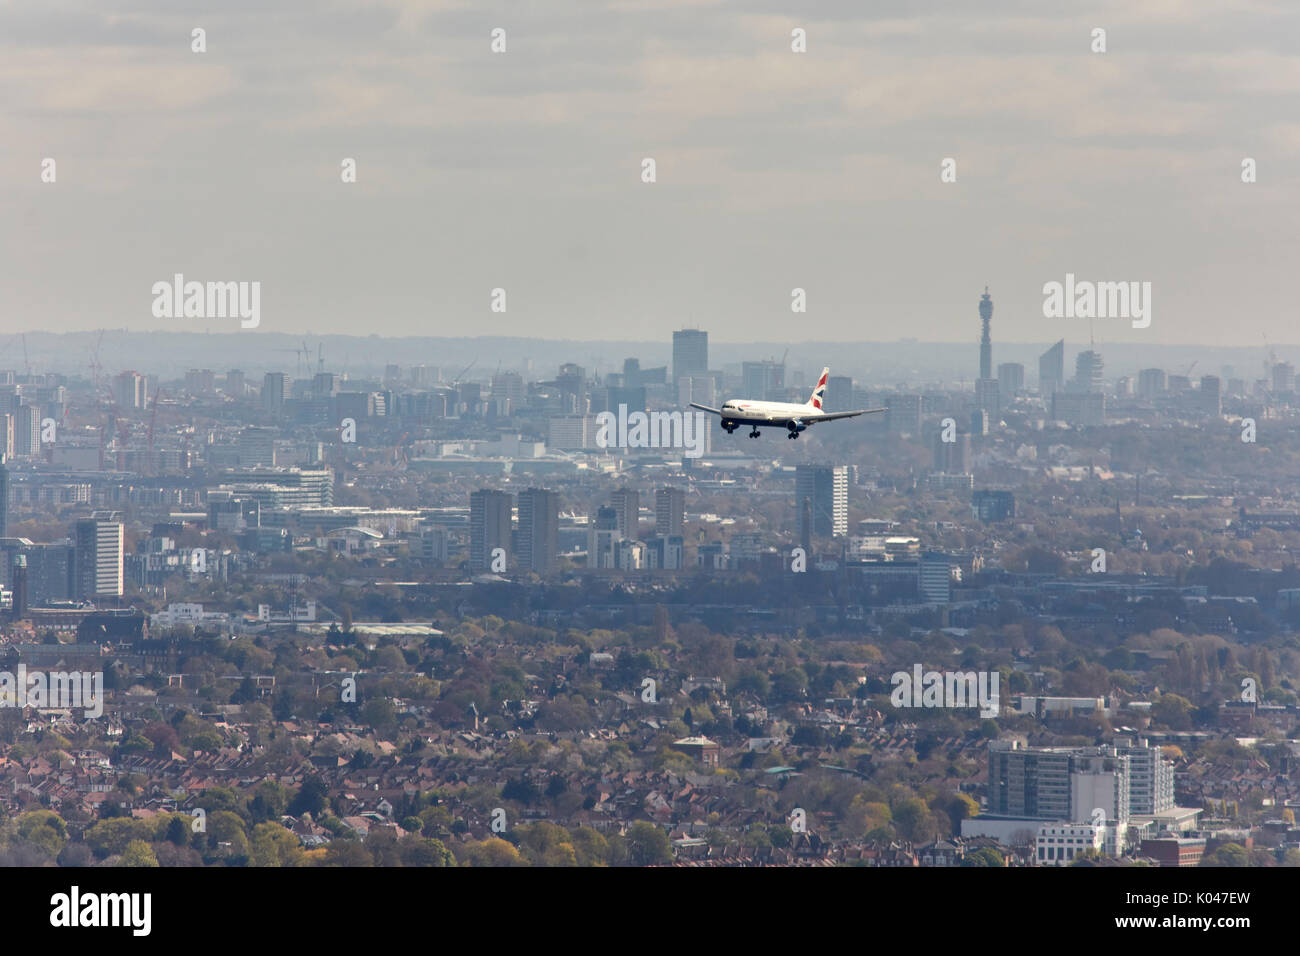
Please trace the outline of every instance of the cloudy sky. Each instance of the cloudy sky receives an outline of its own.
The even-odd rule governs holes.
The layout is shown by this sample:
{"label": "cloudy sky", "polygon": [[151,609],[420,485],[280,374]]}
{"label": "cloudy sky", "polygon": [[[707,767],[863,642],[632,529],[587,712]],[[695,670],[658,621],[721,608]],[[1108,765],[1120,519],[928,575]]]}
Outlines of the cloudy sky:
{"label": "cloudy sky", "polygon": [[[1043,318],[1043,283],[1064,278],[1151,281],[1154,319],[1147,330],[1099,319],[1098,341],[1256,345],[1300,342],[1294,317],[1300,180],[1300,4],[1190,0],[1067,4],[1037,0],[710,2],[706,0],[539,0],[532,2],[189,0],[47,0],[0,5],[0,331],[183,328],[237,331],[238,320],[154,319],[150,286],[180,271],[187,279],[261,281],[262,331],[657,339],[686,324],[707,328],[715,339],[975,340],[977,299],[987,282],[994,297],[996,340],[1086,342],[1087,320]],[[791,315],[791,288],[807,289],[808,314]],[[492,288],[507,289],[507,313],[489,311]],[[1241,183],[1242,158],[1256,159],[1258,183]],[[956,159],[957,183],[939,181],[943,158]],[[343,158],[356,159],[358,182],[340,182]],[[641,182],[642,158],[655,158],[658,182]],[[807,30],[807,53],[791,52],[792,29]],[[193,28],[206,30],[207,53],[190,52]],[[57,183],[41,183],[41,161],[56,160]],[[490,51],[494,27],[506,30],[507,52]],[[1106,53],[1091,52],[1095,27],[1106,29]]]}

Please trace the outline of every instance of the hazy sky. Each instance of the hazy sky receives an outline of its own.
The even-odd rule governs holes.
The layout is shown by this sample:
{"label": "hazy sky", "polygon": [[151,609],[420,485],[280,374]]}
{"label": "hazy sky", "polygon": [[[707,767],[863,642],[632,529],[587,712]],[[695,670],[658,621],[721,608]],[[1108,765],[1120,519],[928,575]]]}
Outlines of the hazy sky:
{"label": "hazy sky", "polygon": [[[0,6],[0,329],[237,329],[238,320],[154,319],[150,286],[181,271],[188,279],[261,281],[261,331],[659,339],[687,323],[709,329],[715,341],[976,339],[978,296],[988,282],[995,301],[995,341],[1087,341],[1087,320],[1043,318],[1043,284],[1074,272],[1081,279],[1152,282],[1152,325],[1139,331],[1123,319],[1098,320],[1098,340],[1252,345],[1300,341],[1293,319],[1300,165],[1300,3],[1184,0],[1102,3],[853,0],[718,2],[699,0],[484,2],[45,0]],[[790,313],[791,288],[807,289],[808,314]],[[506,288],[508,312],[489,311],[492,288]],[[1241,183],[1242,158],[1257,160],[1258,183]],[[943,158],[956,159],[957,183],[939,182]],[[507,53],[490,52],[492,28],[506,29]],[[358,182],[341,183],[343,158],[357,160]],[[658,182],[641,182],[642,158],[656,159]],[[190,52],[193,28],[206,29],[207,53]],[[40,182],[43,158],[56,159],[57,183]],[[807,30],[807,53],[791,52],[793,28]],[[1091,52],[1093,28],[1106,29],[1107,53]]]}

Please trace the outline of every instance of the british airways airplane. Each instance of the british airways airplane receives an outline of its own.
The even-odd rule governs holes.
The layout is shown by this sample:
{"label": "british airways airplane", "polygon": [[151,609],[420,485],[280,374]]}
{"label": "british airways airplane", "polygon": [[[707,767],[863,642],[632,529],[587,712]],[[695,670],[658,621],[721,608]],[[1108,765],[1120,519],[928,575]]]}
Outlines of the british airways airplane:
{"label": "british airways airplane", "polygon": [[740,399],[728,399],[720,409],[692,402],[691,406],[720,416],[722,427],[730,434],[741,425],[750,425],[749,437],[759,438],[759,426],[787,428],[789,439],[797,439],[800,432],[815,423],[886,411],[885,407],[841,412],[824,412],[822,406],[830,369],[826,367],[822,371],[816,387],[807,403],[801,404]]}

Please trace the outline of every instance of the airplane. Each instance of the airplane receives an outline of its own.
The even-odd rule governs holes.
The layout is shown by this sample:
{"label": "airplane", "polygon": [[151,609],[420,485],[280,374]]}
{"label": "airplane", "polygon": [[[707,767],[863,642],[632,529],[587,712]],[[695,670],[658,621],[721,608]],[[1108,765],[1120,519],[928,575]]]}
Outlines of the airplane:
{"label": "airplane", "polygon": [[728,399],[720,409],[693,402],[689,403],[692,407],[721,416],[721,426],[731,435],[741,424],[750,426],[749,438],[759,438],[759,426],[787,428],[789,439],[797,439],[800,433],[814,423],[886,411],[885,407],[841,412],[826,412],[821,408],[830,370],[827,366],[822,371],[818,382],[807,403],[803,404],[736,399]]}

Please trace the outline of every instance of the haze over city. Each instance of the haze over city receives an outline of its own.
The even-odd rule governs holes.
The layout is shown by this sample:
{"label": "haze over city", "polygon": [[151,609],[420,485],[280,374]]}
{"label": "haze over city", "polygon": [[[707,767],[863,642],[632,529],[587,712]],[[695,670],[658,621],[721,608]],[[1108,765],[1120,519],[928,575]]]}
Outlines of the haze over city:
{"label": "haze over city", "polygon": [[[1300,129],[1290,109],[1300,82],[1291,60],[1300,11],[1286,3],[1093,4],[1070,10],[1018,1],[948,5],[825,3],[807,11],[769,2],[464,3],[184,4],[142,1],[115,7],[75,2],[0,8],[4,118],[0,312],[8,329],[215,331],[238,320],[156,319],[149,288],[179,272],[200,281],[260,281],[263,319],[250,337],[274,332],[661,340],[685,323],[709,327],[716,342],[783,341],[791,332],[825,341],[970,341],[970,291],[990,284],[998,300],[997,335],[1006,342],[1088,341],[1088,320],[1043,318],[1043,284],[1066,277],[1152,283],[1153,321],[1143,330],[1117,319],[1095,321],[1099,341],[1259,346],[1292,342],[1288,261],[1297,252],[1290,205],[1300,167]],[[791,289],[806,289],[808,311],[792,323]],[[507,311],[489,311],[494,288],[508,291]],[[806,31],[806,53],[792,53],[792,30]],[[505,52],[489,48],[495,27],[506,29]],[[644,158],[656,159],[656,181],[642,182]],[[355,160],[356,182],[341,181],[343,160]],[[1245,159],[1257,163],[1257,182],[1242,182]],[[56,160],[56,181],[42,181],[43,160]],[[191,50],[193,29],[205,30],[205,52]],[[955,182],[940,181],[943,160],[954,160]],[[1096,28],[1106,30],[1106,52],[1094,51]]]}

